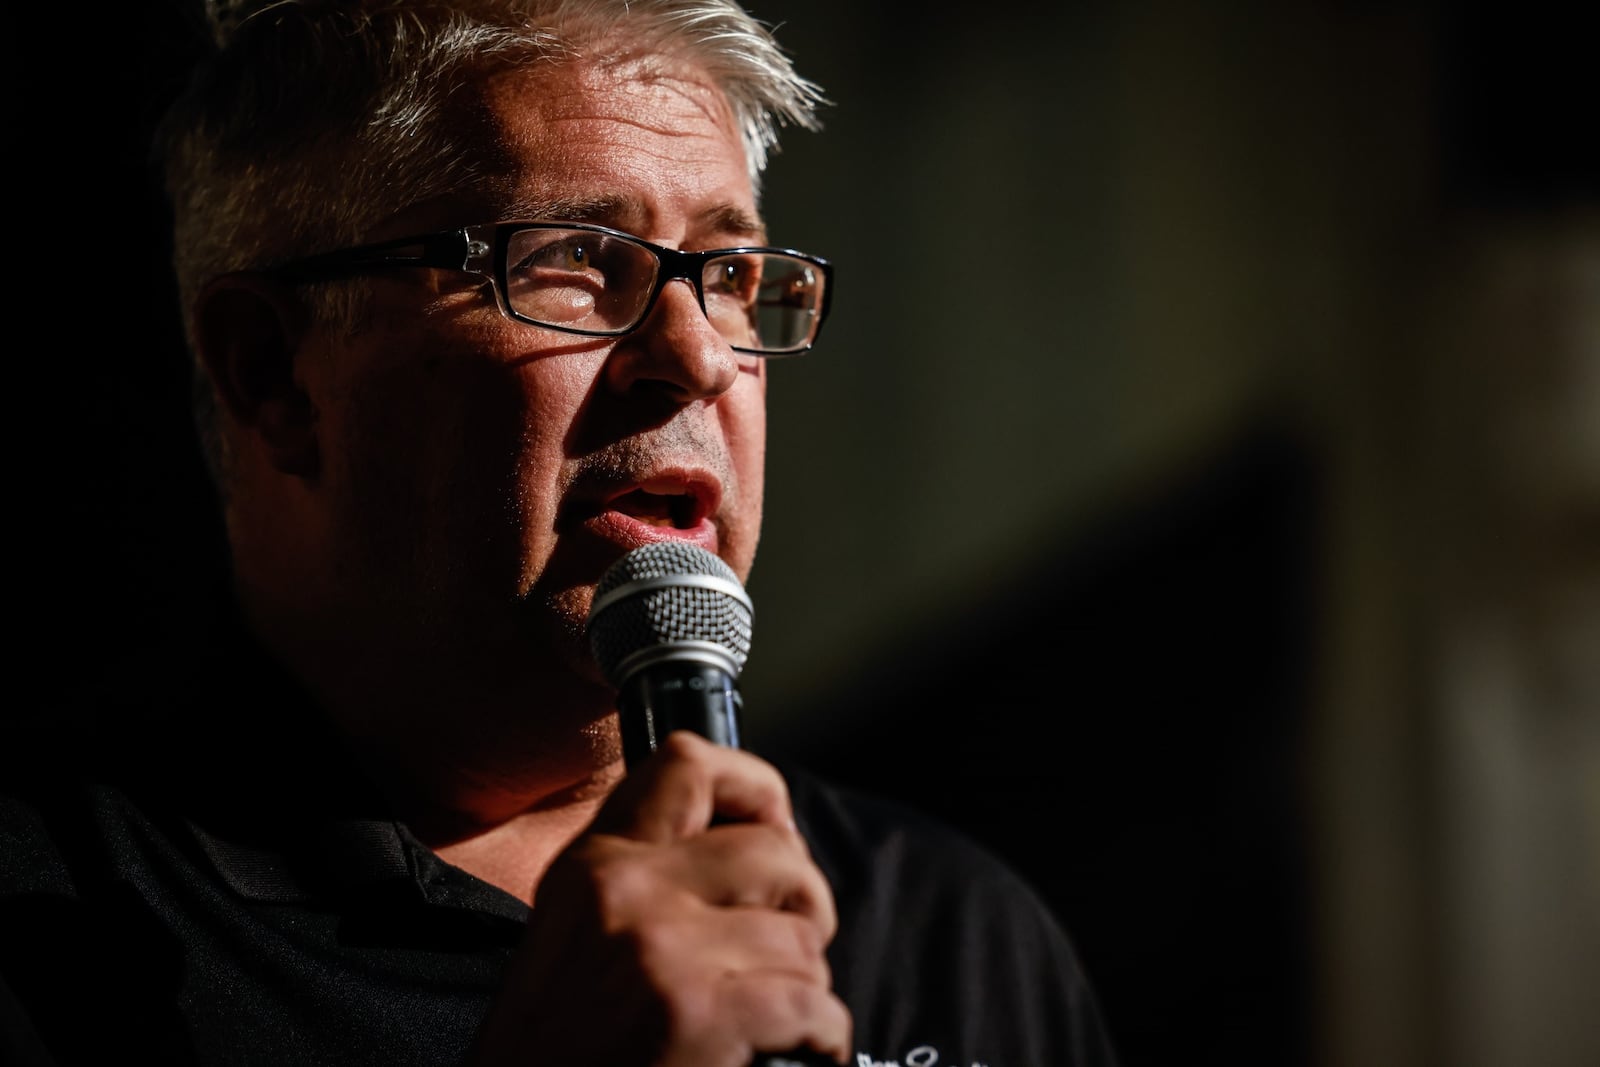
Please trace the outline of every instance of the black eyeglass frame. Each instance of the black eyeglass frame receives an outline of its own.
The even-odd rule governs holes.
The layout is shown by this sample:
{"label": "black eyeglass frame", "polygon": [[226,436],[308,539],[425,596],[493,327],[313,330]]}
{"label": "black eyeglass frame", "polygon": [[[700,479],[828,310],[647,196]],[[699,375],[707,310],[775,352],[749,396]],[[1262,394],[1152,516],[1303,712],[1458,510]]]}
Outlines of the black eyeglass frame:
{"label": "black eyeglass frame", "polygon": [[[510,319],[534,326],[582,336],[613,337],[629,334],[647,319],[666,283],[680,278],[690,281],[702,311],[706,314],[703,265],[711,259],[740,254],[777,254],[799,259],[817,268],[823,275],[822,297],[808,338],[803,344],[783,349],[753,349],[729,343],[733,350],[768,358],[802,354],[814,346],[828,313],[832,295],[833,267],[831,261],[793,249],[767,246],[747,246],[691,251],[663,247],[626,232],[594,224],[551,220],[527,220],[481,224],[352,247],[314,255],[270,268],[262,273],[297,282],[327,281],[376,269],[421,267],[456,270],[483,276],[491,281],[498,307]],[[635,320],[624,327],[593,330],[540,321],[515,311],[509,304],[508,251],[513,234],[528,229],[574,230],[598,234],[642,247],[654,255],[658,265],[655,281]]]}

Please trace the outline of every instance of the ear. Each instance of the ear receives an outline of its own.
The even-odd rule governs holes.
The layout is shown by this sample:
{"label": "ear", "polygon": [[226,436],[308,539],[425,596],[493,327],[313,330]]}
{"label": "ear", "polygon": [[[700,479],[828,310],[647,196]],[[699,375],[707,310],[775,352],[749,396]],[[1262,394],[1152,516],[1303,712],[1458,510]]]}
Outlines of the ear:
{"label": "ear", "polygon": [[241,429],[259,439],[274,468],[286,474],[307,477],[316,474],[320,461],[316,432],[317,410],[295,376],[295,359],[305,332],[306,312],[300,301],[280,283],[255,274],[237,273],[214,278],[198,295],[195,306],[195,338],[200,360],[214,384],[218,399]]}

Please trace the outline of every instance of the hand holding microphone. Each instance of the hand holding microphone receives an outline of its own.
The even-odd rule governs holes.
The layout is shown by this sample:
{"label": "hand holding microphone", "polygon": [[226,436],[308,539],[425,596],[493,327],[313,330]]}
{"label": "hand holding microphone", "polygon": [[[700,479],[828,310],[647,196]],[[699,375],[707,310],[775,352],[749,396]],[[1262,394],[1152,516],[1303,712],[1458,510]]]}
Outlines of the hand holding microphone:
{"label": "hand holding microphone", "polygon": [[[618,706],[625,761],[631,772],[651,756],[674,731],[688,731],[727,747],[741,747],[743,701],[736,682],[749,653],[754,607],[735,572],[715,554],[684,542],[666,541],[635,549],[609,568],[597,587],[587,622],[591,648],[606,677],[619,691]],[[804,1049],[781,1056],[757,1057],[754,1067],[801,1067],[830,1061]],[[822,882],[829,899],[829,937],[832,931],[831,893]],[[719,811],[717,821],[732,817]],[[788,818],[786,799],[781,817]]]}
{"label": "hand holding microphone", "polygon": [[666,542],[637,549],[613,566],[599,584],[588,620],[596,658],[617,690],[627,774],[589,826],[554,862],[539,884],[524,946],[510,966],[501,1000],[483,1033],[475,1063],[487,1067],[519,1062],[516,1051],[538,1048],[541,1061],[572,1067],[802,1067],[845,1062],[851,1051],[852,1020],[833,991],[825,951],[837,927],[832,892],[793,823],[787,785],[773,766],[739,749],[741,704],[736,681],[749,648],[751,604],[734,573],[716,555],[680,542]]}

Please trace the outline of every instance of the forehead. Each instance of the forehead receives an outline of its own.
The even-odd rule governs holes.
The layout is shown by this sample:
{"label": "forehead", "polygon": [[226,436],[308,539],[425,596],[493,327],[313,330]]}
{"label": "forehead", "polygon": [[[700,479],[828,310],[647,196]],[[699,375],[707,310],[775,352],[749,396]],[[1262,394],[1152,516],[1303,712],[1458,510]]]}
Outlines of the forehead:
{"label": "forehead", "polygon": [[511,218],[558,217],[600,221],[647,236],[677,239],[680,219],[705,215],[756,218],[756,206],[742,138],[726,96],[696,64],[654,55],[648,59],[572,60],[495,73],[483,81],[472,98],[458,102],[457,138],[473,158],[473,176],[433,206],[458,214],[440,225]]}

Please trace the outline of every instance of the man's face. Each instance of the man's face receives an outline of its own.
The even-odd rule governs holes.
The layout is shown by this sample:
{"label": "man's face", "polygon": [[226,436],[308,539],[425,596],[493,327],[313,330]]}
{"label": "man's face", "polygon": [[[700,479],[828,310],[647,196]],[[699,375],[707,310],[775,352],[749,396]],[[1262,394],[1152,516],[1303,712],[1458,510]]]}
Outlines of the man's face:
{"label": "man's face", "polygon": [[[372,319],[355,337],[323,337],[300,361],[315,406],[323,465],[315,486],[331,606],[357,632],[387,641],[396,663],[410,669],[420,656],[457,672],[589,670],[580,632],[596,580],[623,552],[656,538],[684,538],[714,551],[745,577],[755,554],[761,512],[765,425],[763,363],[733,351],[709,325],[688,283],[669,283],[640,329],[621,339],[578,337],[511,321],[497,310],[491,293],[460,273],[419,271],[378,279]],[[466,121],[493,133],[485,186],[404,210],[366,238],[374,240],[481,222],[546,217],[601,223],[667,246],[691,250],[763,243],[741,141],[722,96],[692,67],[654,76],[569,64],[494,80]]]}

